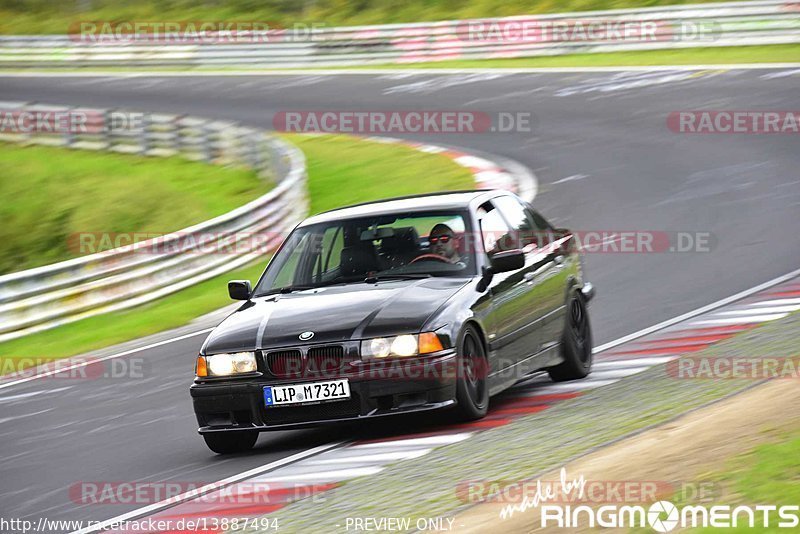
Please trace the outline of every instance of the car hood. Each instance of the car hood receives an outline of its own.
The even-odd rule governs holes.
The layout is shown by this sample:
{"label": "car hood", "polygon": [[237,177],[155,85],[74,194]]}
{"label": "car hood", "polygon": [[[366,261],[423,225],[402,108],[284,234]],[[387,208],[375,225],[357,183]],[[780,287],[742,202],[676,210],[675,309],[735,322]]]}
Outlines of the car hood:
{"label": "car hood", "polygon": [[[417,280],[386,281],[373,284],[366,283],[327,287],[254,299],[226,318],[207,338],[202,349],[204,354],[296,345],[307,343],[318,344],[392,335],[419,331],[430,316],[468,281],[464,279],[440,278]],[[315,332],[312,339],[302,342],[298,335],[308,331]]]}

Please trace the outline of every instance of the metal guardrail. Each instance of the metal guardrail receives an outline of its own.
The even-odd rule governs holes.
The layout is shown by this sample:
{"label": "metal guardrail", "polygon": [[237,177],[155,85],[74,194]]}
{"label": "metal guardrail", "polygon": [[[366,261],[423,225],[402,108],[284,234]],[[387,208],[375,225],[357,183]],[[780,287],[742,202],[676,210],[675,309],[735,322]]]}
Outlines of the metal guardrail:
{"label": "metal guardrail", "polygon": [[[241,32],[225,42],[211,42],[159,44],[126,40],[82,39],[80,35],[14,36],[0,37],[0,67],[240,67],[263,68],[392,64],[461,59],[507,58],[618,51],[797,43],[800,39],[800,2],[796,0],[762,0],[758,1],[702,4],[472,20],[313,29],[302,33],[285,31]],[[578,34],[578,38],[563,38],[567,35],[593,23],[652,22],[653,38],[619,38],[607,33],[597,36]],[[511,38],[503,33],[521,25],[531,30]],[[475,39],[472,30],[477,23],[488,31]],[[557,25],[568,34],[550,31]],[[491,37],[492,28],[500,33]]]}
{"label": "metal guardrail", "polygon": [[[142,304],[247,264],[278,245],[281,237],[303,218],[307,213],[306,172],[304,157],[298,149],[263,131],[228,122],[176,115],[147,113],[139,114],[141,127],[111,129],[103,126],[115,110],[89,110],[80,107],[80,113],[87,118],[85,131],[70,133],[0,134],[0,140],[156,156],[176,156],[218,164],[247,166],[275,185],[268,193],[230,212],[172,234],[50,265],[0,276],[0,342],[100,314]],[[11,113],[60,110],[77,112],[77,109],[29,103],[0,103],[0,111]],[[254,248],[251,242],[241,244],[254,236],[266,236]]]}

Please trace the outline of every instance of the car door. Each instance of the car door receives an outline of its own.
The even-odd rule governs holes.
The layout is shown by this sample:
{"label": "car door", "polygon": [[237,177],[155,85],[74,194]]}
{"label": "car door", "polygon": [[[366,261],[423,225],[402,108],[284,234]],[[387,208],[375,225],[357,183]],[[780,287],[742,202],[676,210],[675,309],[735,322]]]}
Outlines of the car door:
{"label": "car door", "polygon": [[545,260],[534,275],[534,284],[536,288],[536,301],[539,309],[538,313],[541,324],[542,349],[559,344],[563,329],[566,310],[565,305],[569,278],[577,273],[578,256],[568,252],[571,235],[561,235],[547,222],[545,218],[526,203],[524,210],[537,236],[537,246]]}
{"label": "car door", "polygon": [[516,196],[506,195],[492,200],[503,215],[514,233],[513,246],[522,250],[525,255],[525,265],[522,271],[522,276],[524,287],[524,296],[519,301],[525,308],[519,317],[526,322],[519,333],[524,336],[527,356],[538,353],[548,347],[552,341],[551,336],[547,329],[552,314],[555,310],[559,283],[554,278],[557,271],[555,256],[543,244],[551,241],[552,235],[544,234],[532,215]]}
{"label": "car door", "polygon": [[[526,258],[526,265],[519,270],[494,274],[487,289],[489,293],[491,310],[488,317],[490,350],[494,352],[492,371],[515,366],[536,352],[540,343],[536,333],[531,327],[534,320],[534,313],[531,307],[529,278],[536,266]],[[511,226],[520,222],[518,219],[506,218],[495,204],[494,199],[478,208],[478,219],[482,240],[483,250],[490,260],[495,253],[520,247],[516,242],[520,230]]]}

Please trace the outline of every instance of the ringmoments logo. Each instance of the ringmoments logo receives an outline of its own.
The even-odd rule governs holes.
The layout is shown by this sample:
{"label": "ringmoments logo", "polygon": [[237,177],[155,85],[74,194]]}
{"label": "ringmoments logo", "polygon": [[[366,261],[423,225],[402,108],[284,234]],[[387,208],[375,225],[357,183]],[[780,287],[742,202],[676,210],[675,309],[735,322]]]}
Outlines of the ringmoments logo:
{"label": "ringmoments logo", "polygon": [[505,505],[500,512],[500,518],[505,519],[532,508],[538,508],[540,515],[539,523],[541,528],[553,527],[569,529],[584,528],[649,528],[659,533],[667,533],[679,528],[761,528],[796,529],[800,524],[800,506],[796,505],[708,505],[687,505],[680,507],[667,500],[660,500],[649,505],[611,504],[601,506],[560,504],[564,502],[579,502],[583,500],[588,481],[582,475],[572,479],[567,476],[566,469],[561,468],[560,487],[536,482],[536,491],[531,495],[526,495],[522,502]]}

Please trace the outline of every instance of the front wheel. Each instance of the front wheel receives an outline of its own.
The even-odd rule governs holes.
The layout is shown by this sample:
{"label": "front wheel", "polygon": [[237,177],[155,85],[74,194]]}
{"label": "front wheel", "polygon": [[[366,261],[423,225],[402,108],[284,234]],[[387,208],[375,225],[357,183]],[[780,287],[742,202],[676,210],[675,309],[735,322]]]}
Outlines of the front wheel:
{"label": "front wheel", "polygon": [[221,432],[217,433],[203,434],[203,437],[208,448],[212,451],[219,454],[228,454],[249,451],[255,444],[258,437],[258,432],[252,431],[239,431],[235,432]]}
{"label": "front wheel", "polygon": [[567,306],[567,315],[561,342],[561,350],[564,361],[557,366],[548,369],[548,373],[552,380],[557,382],[573,380],[584,378],[591,372],[592,362],[592,338],[589,318],[585,303],[579,293],[574,292],[569,299]]}
{"label": "front wheel", "polygon": [[485,350],[477,331],[474,326],[468,326],[464,329],[457,351],[458,362],[457,369],[457,397],[456,416],[459,420],[468,421],[483,418],[487,413],[489,401],[487,382],[488,372],[488,363]]}

